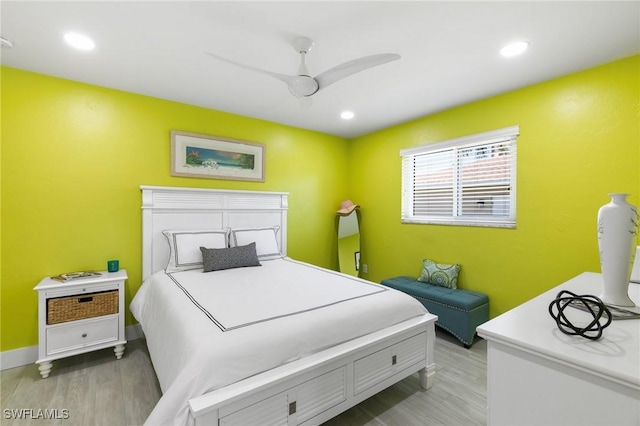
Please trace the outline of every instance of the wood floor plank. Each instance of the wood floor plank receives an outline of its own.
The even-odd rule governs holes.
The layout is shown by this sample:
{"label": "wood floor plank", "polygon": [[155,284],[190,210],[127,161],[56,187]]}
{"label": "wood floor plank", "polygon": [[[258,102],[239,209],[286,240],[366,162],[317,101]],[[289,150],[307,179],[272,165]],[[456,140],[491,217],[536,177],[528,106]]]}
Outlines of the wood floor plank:
{"label": "wood floor plank", "polygon": [[28,366],[24,366],[20,367],[14,368],[2,372],[2,379],[0,382],[0,399],[2,406],[4,406],[10,403],[14,393],[25,370]]}
{"label": "wood floor plank", "polygon": [[121,369],[124,363],[116,361],[114,355],[114,359],[100,364],[92,368],[96,375],[92,379],[91,385],[96,389],[95,399],[94,420],[93,424],[97,426],[121,426],[125,424],[125,411],[121,409],[114,411],[112,407],[124,407],[125,402],[123,394],[123,377],[121,373]]}
{"label": "wood floor plank", "polygon": [[[2,419],[2,426],[105,425],[141,425],[162,395],[144,339],[127,342],[125,354],[121,360],[116,360],[111,348],[55,361],[49,378],[41,379],[37,366],[31,365],[0,372],[2,410],[39,409],[58,410],[58,414],[67,409],[69,419]],[[435,348],[436,373],[432,388],[426,391],[421,389],[417,373],[368,399],[327,422],[323,426],[369,426],[486,425],[486,342],[478,338],[471,349],[466,349],[448,333],[437,329]]]}
{"label": "wood floor plank", "polygon": [[127,357],[131,362],[122,365],[122,385],[124,404],[125,423],[130,425],[143,424],[145,420],[151,412],[161,396],[160,388],[150,363],[149,356],[144,346],[129,348]]}
{"label": "wood floor plank", "polygon": [[[38,400],[43,402],[49,400],[54,394],[54,390],[58,384],[56,380],[46,384],[39,384],[40,376],[36,366],[29,366],[19,367],[21,373],[14,391],[11,396],[6,407],[3,400],[3,426],[5,424],[34,425],[40,420],[37,417],[39,409],[46,408],[34,402],[36,394]],[[5,408],[14,409],[13,414],[13,418],[5,421]],[[2,378],[4,382],[4,374]]]}

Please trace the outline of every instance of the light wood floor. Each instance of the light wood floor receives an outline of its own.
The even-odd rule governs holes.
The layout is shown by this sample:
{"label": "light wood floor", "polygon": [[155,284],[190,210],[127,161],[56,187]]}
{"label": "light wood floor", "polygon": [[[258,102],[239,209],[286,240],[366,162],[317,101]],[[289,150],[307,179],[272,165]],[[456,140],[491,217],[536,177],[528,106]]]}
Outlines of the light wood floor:
{"label": "light wood floor", "polygon": [[[2,414],[0,421],[1,425],[63,425],[67,426],[76,425],[141,425],[162,395],[143,339],[127,343],[124,357],[116,362],[111,348],[54,362],[50,378],[41,379],[36,366],[32,365],[6,370],[0,373]],[[436,375],[433,387],[427,391],[420,390],[417,373],[365,401],[326,423],[325,426],[415,426],[438,425],[486,425],[486,342],[478,338],[471,349],[467,349],[445,332],[438,330],[435,348]],[[11,420],[9,410],[32,409],[34,417],[38,410],[57,410],[59,420],[29,419]],[[65,416],[63,410],[68,410],[68,419],[60,419]]]}

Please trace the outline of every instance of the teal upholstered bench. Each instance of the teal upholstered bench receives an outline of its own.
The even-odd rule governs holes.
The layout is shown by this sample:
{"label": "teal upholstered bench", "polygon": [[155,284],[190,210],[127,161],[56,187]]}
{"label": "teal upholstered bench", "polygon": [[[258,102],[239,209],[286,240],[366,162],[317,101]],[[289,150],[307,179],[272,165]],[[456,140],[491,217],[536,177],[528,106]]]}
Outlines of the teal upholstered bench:
{"label": "teal upholstered bench", "polygon": [[476,331],[476,327],[489,320],[489,300],[487,295],[481,293],[460,289],[452,289],[421,282],[411,277],[402,276],[383,280],[381,284],[409,294],[419,301],[433,314],[439,316],[436,325],[451,333],[467,347],[472,345]]}

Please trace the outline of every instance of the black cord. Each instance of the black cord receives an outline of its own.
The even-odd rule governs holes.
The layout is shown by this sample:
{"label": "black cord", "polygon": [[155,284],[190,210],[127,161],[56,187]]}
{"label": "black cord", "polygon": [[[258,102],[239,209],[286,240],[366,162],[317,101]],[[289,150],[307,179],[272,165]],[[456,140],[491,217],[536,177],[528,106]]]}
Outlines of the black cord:
{"label": "black cord", "polygon": [[[612,316],[608,308],[598,297],[591,295],[578,295],[566,290],[559,292],[556,298],[549,306],[549,312],[556,322],[559,329],[564,333],[570,335],[577,335],[592,340],[598,340],[602,335],[603,330],[612,323]],[[591,313],[593,320],[590,324],[583,328],[577,327],[570,322],[564,313],[564,308],[573,305],[579,305],[578,307]],[[605,324],[600,324],[600,320],[604,315],[606,318]],[[557,313],[553,312],[557,309]]]}

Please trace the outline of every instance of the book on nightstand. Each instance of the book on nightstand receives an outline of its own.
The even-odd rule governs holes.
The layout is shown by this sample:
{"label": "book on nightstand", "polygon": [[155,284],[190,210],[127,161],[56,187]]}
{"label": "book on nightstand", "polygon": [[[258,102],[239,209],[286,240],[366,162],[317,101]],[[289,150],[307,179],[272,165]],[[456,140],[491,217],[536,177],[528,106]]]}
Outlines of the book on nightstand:
{"label": "book on nightstand", "polygon": [[100,272],[92,271],[81,271],[77,272],[72,272],[61,274],[57,276],[52,276],[51,279],[61,282],[66,282],[77,279],[84,278],[98,277],[102,275]]}

